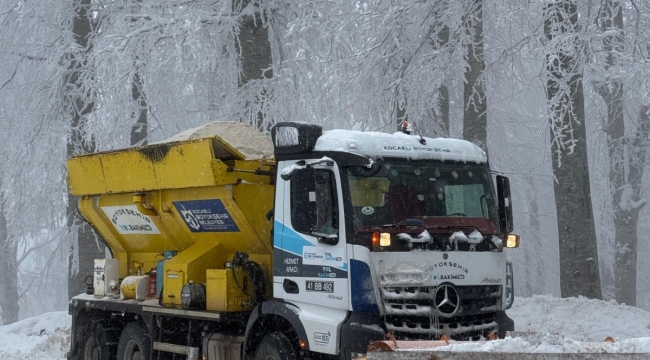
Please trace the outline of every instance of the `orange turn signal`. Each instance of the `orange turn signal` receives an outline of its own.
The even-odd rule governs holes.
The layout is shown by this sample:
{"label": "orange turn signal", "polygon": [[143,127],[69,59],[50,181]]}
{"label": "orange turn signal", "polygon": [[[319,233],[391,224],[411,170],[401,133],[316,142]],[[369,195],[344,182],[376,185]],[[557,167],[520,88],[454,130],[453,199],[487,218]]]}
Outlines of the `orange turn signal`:
{"label": "orange turn signal", "polygon": [[378,233],[376,232],[372,234],[372,246],[376,247],[380,246],[384,247],[385,246],[390,246],[391,244],[391,237],[390,233]]}

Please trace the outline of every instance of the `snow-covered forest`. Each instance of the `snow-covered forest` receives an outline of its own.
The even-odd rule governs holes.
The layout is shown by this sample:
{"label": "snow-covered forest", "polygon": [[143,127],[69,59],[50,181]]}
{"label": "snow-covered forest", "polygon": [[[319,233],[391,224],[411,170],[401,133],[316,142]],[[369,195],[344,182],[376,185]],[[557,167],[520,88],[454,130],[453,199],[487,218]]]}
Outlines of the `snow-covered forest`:
{"label": "snow-covered forest", "polygon": [[332,128],[395,132],[405,120],[425,136],[466,138],[488,151],[492,169],[511,177],[515,215],[515,232],[522,236],[522,247],[509,252],[514,262],[516,295],[585,296],[617,301],[650,310],[650,272],[643,261],[650,256],[650,215],[645,205],[650,183],[648,152],[650,129],[650,0],[390,0],[126,0],[107,2],[92,0],[2,0],[0,10],[0,324],[50,311],[65,309],[69,291],[81,291],[91,260],[104,246],[78,218],[67,192],[65,161],[70,155],[125,147],[164,139],[185,129],[216,120],[242,121],[266,132],[279,121],[305,121]]}

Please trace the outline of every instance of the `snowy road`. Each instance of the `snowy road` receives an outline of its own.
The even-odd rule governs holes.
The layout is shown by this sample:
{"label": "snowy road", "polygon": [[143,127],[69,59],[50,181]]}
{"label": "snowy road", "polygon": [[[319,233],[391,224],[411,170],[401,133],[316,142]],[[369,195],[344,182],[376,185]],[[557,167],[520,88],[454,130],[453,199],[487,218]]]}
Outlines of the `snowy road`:
{"label": "snowy road", "polygon": [[[474,344],[456,344],[448,346],[448,350],[503,352],[548,352],[557,353],[590,352],[623,353],[621,352],[647,353],[650,359],[650,313],[633,307],[622,306],[615,303],[581,298],[561,299],[548,296],[537,296],[530,298],[516,298],[514,307],[508,313],[515,321],[517,332],[536,332],[537,334],[490,342],[484,345]],[[35,359],[64,359],[70,340],[70,318],[66,312],[53,312],[24,320],[17,323],[0,327],[0,360]],[[602,343],[607,336],[613,337],[616,341],[612,343]]]}

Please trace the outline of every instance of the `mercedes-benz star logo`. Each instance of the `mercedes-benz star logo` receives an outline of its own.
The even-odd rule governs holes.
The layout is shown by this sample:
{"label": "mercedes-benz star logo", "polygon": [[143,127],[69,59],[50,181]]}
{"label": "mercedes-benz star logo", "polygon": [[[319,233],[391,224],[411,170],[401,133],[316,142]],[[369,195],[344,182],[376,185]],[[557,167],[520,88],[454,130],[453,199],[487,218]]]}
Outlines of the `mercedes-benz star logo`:
{"label": "mercedes-benz star logo", "polygon": [[434,294],[434,305],[441,315],[445,317],[451,317],[455,315],[460,308],[460,299],[457,291],[454,286],[448,285],[440,285],[436,290]]}

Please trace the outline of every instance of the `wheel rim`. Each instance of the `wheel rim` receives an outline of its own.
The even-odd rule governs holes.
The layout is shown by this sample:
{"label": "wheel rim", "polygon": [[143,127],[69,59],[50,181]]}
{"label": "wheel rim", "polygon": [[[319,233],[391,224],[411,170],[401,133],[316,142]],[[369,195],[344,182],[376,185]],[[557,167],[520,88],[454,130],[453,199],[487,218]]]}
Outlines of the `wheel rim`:
{"label": "wheel rim", "polygon": [[126,348],[124,360],[141,360],[141,353],[138,344],[134,341],[130,341],[127,346]]}
{"label": "wheel rim", "polygon": [[84,347],[84,360],[101,360],[101,356],[100,351],[99,344],[97,340],[94,336],[91,336],[86,342],[85,346]]}

